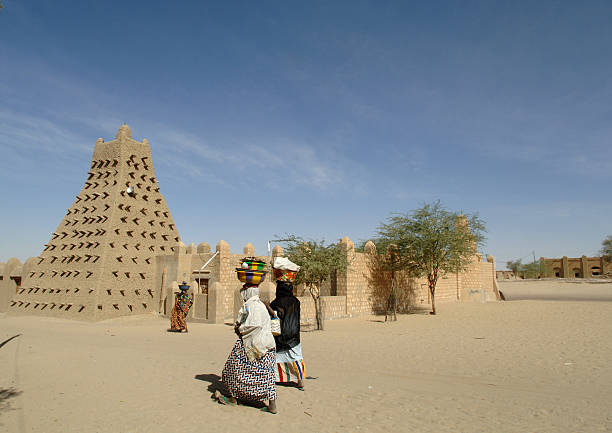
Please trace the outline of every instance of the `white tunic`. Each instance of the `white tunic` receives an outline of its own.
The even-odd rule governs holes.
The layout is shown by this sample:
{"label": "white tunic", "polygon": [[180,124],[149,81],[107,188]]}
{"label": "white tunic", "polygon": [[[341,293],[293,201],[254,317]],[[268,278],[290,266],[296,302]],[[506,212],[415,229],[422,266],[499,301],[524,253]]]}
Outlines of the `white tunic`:
{"label": "white tunic", "polygon": [[249,360],[259,359],[263,356],[271,349],[275,348],[275,341],[270,328],[270,317],[267,309],[257,294],[248,298],[238,314],[238,321],[240,324],[239,331],[241,335],[247,356]]}

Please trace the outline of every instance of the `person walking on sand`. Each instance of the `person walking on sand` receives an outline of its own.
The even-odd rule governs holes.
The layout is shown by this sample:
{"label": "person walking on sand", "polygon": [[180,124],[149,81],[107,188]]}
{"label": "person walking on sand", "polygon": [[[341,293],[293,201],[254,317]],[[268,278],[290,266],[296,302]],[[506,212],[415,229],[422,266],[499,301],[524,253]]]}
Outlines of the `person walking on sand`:
{"label": "person walking on sand", "polygon": [[276,297],[270,304],[270,309],[276,311],[281,323],[281,335],[275,336],[276,352],[275,381],[279,383],[295,382],[300,390],[304,391],[305,366],[303,358],[300,337],[300,301],[294,296],[292,282],[300,267],[286,258],[276,257],[273,266],[276,278]]}
{"label": "person walking on sand", "polygon": [[220,403],[227,405],[238,405],[238,399],[249,401],[268,401],[268,405],[264,409],[272,413],[277,413],[276,398],[276,386],[274,380],[275,350],[275,342],[271,332],[270,323],[270,318],[267,308],[260,299],[258,286],[253,284],[244,284],[240,292],[244,305],[240,310],[234,328],[238,338],[225,364],[222,374],[222,379],[229,397],[216,390],[213,397]]}
{"label": "person walking on sand", "polygon": [[187,314],[193,304],[193,295],[189,295],[188,292],[189,287],[185,281],[183,284],[179,286],[180,292],[176,294],[175,303],[171,313],[171,325],[170,332],[188,332],[186,321]]}

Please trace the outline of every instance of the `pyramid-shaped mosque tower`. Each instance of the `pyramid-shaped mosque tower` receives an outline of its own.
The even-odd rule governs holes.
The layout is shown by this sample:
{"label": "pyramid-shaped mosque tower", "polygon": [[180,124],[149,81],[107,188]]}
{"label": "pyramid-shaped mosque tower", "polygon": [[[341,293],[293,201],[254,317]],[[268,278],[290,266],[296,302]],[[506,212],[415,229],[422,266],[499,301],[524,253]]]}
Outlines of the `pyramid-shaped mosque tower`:
{"label": "pyramid-shaped mosque tower", "polygon": [[150,148],[146,139],[141,142],[132,139],[128,125],[121,125],[114,141],[107,142],[97,139],[90,168],[85,184],[35,263],[28,270],[20,289],[9,305],[9,312],[32,315],[45,315],[84,320],[100,320],[118,316],[155,312],[159,294],[155,289],[155,255],[170,254],[180,238],[155,176]]}

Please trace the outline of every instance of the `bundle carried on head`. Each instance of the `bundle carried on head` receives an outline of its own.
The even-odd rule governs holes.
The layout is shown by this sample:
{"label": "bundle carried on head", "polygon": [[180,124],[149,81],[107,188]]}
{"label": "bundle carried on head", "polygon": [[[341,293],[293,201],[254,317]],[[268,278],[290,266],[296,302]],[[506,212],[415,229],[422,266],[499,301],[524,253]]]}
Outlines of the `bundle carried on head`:
{"label": "bundle carried on head", "polygon": [[263,282],[265,278],[267,271],[265,271],[265,262],[258,260],[253,257],[246,257],[241,260],[241,266],[236,269],[238,279],[242,282],[245,283],[257,285]]}
{"label": "bundle carried on head", "polygon": [[288,258],[282,257],[275,257],[273,264],[273,273],[276,280],[292,282],[294,281],[300,268],[301,267],[292,262]]}

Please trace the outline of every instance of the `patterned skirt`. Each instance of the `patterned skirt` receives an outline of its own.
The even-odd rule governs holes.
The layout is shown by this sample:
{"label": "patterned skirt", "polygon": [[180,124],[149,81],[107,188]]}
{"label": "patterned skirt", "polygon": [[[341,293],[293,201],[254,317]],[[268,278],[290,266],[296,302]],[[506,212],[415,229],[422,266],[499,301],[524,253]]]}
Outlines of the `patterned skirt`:
{"label": "patterned skirt", "polygon": [[180,309],[175,306],[171,312],[171,330],[187,330],[186,317],[186,313]]}
{"label": "patterned skirt", "polygon": [[248,360],[243,344],[242,340],[238,338],[225,364],[222,374],[222,380],[231,396],[237,398],[251,401],[276,400],[276,387],[274,379],[275,350],[271,349],[262,358],[252,361]]}
{"label": "patterned skirt", "polygon": [[296,346],[286,351],[280,351],[276,353],[275,381],[280,383],[291,382],[297,382],[304,379],[305,375],[305,366],[302,354],[301,343]]}

